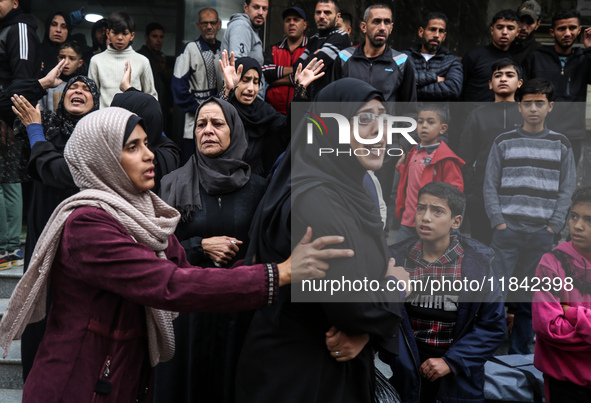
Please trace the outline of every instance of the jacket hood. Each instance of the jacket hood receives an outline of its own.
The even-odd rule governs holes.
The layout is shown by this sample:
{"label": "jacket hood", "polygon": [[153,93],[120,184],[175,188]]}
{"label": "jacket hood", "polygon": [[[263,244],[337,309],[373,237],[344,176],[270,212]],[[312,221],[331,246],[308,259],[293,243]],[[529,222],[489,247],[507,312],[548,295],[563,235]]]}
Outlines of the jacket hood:
{"label": "jacket hood", "polygon": [[250,19],[247,14],[241,13],[236,13],[238,14],[233,14],[230,18],[229,24],[233,22],[242,21],[240,22],[246,23],[251,27],[252,27],[252,23],[251,23]]}
{"label": "jacket hood", "polygon": [[8,26],[20,23],[24,23],[31,27],[33,30],[37,30],[37,24],[32,16],[24,13],[20,7],[13,10],[7,14],[4,18],[0,20],[0,29]]}
{"label": "jacket hood", "polygon": [[558,245],[553,249],[556,250],[561,251],[567,254],[577,261],[581,259],[581,255],[574,249],[574,247],[571,241],[567,242],[563,242]]}
{"label": "jacket hood", "polygon": [[454,153],[444,141],[440,141],[439,147],[438,147],[434,157],[430,164],[436,163],[442,160],[447,158],[455,160],[458,165],[462,168],[465,164],[465,161],[459,157]]}

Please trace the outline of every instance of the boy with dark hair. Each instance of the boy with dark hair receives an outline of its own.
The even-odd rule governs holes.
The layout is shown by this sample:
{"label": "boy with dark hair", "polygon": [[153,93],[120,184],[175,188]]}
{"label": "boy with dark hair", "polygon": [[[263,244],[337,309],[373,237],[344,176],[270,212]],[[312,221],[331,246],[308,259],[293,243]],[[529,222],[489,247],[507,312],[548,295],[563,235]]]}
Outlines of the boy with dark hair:
{"label": "boy with dark hair", "polygon": [[462,100],[470,102],[488,102],[492,101],[494,97],[488,86],[490,68],[495,61],[504,58],[512,58],[509,49],[516,36],[518,31],[519,19],[515,11],[507,9],[500,11],[493,16],[490,28],[492,39],[491,44],[473,49],[466,53],[462,61],[464,77],[463,77]]}
{"label": "boy with dark hair", "polygon": [[[516,278],[519,284],[531,280],[542,255],[552,249],[554,234],[560,232],[564,226],[570,198],[575,187],[576,173],[573,155],[570,143],[566,137],[545,127],[544,123],[553,106],[553,88],[551,82],[541,79],[531,79],[521,87],[519,109],[524,121],[523,126],[498,136],[492,145],[487,164],[484,185],[484,197],[487,214],[494,229],[491,246],[495,252],[492,267],[496,277],[509,282],[511,278]],[[511,312],[514,316],[513,330],[510,337],[510,354],[530,354],[533,337],[531,318],[531,295],[519,288],[509,296]],[[509,293],[506,287],[505,296]]]}
{"label": "boy with dark hair", "polygon": [[464,184],[461,172],[464,162],[447,145],[444,141],[440,141],[440,137],[447,132],[447,113],[441,106],[434,104],[420,106],[417,121],[417,134],[421,142],[410,150],[403,164],[397,166],[401,176],[398,186],[396,202],[396,219],[401,218],[401,225],[396,238],[397,243],[416,236],[415,221],[415,215],[419,189],[430,182],[437,181],[450,183],[463,192]]}
{"label": "boy with dark hair", "polygon": [[[504,340],[506,327],[500,293],[496,290],[470,295],[467,289],[456,291],[448,289],[442,292],[432,292],[426,288],[414,287],[411,297],[405,304],[398,356],[384,357],[391,366],[395,375],[390,380],[400,394],[402,402],[468,401],[484,401],[484,363],[489,359]],[[395,245],[391,255],[398,262],[403,262],[413,281],[461,281],[468,282],[490,278],[491,274],[489,263],[493,255],[491,249],[472,239],[452,235],[452,230],[458,229],[461,223],[465,200],[464,194],[453,185],[440,182],[430,182],[419,191],[415,223],[418,238]]]}
{"label": "boy with dark hair", "polygon": [[483,186],[486,166],[491,147],[496,137],[500,134],[514,129],[520,126],[523,121],[514,96],[523,83],[521,67],[512,60],[506,58],[493,63],[490,73],[489,87],[495,93],[495,103],[485,103],[474,110],[469,114],[460,139],[458,156],[466,162],[462,171],[465,187],[464,191],[467,197],[466,215],[469,220],[471,237],[489,246],[492,239],[492,231],[484,206]]}
{"label": "boy with dark hair", "polygon": [[540,284],[549,284],[550,288],[546,287],[534,292],[532,305],[533,327],[537,337],[535,347],[534,365],[543,372],[546,392],[546,401],[555,402],[589,402],[591,394],[591,342],[588,337],[591,332],[590,312],[591,298],[588,271],[591,266],[591,187],[576,189],[572,197],[572,205],[568,223],[571,241],[562,243],[553,250],[543,256],[536,270],[536,277],[540,279]]}
{"label": "boy with dark hair", "polygon": [[41,110],[55,111],[61,98],[63,90],[69,79],[77,75],[86,75],[86,69],[84,65],[82,46],[75,42],[65,42],[60,46],[57,57],[58,62],[65,59],[66,63],[63,68],[60,77],[62,83],[56,87],[48,89],[46,94],[39,102]]}
{"label": "boy with dark hair", "polygon": [[126,62],[129,62],[132,70],[131,84],[134,88],[158,98],[149,61],[146,57],[134,51],[131,46],[133,40],[135,36],[135,22],[127,13],[118,11],[111,14],[108,19],[109,27],[107,31],[107,36],[110,42],[108,48],[103,52],[92,57],[90,63],[88,76],[95,81],[100,91],[100,108],[109,107],[115,94],[120,93],[119,86],[125,70]]}

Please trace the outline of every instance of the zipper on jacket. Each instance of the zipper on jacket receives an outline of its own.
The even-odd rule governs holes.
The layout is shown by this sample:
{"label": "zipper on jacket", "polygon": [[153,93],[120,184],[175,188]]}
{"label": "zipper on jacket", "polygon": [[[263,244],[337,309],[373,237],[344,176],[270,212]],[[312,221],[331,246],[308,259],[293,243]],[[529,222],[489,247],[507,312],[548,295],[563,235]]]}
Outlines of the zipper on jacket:
{"label": "zipper on jacket", "polygon": [[506,115],[506,111],[507,111],[505,107],[504,109],[504,124],[503,128],[506,129],[507,125],[506,127],[506,120],[507,122]]}
{"label": "zipper on jacket", "polygon": [[417,372],[419,384],[418,393],[418,397],[417,401],[421,401],[420,400],[422,385],[422,378],[419,371],[419,365],[415,359],[419,357],[414,357],[413,351],[410,346],[410,344],[403,329],[402,328],[398,331],[400,331],[400,335],[404,338],[405,343],[409,351],[411,357],[413,357],[413,361],[415,368]]}
{"label": "zipper on jacket", "polygon": [[218,204],[220,211],[222,207],[222,197],[220,196],[218,196]]}
{"label": "zipper on jacket", "polygon": [[564,76],[564,66],[561,66],[561,75]]}
{"label": "zipper on jacket", "polygon": [[570,86],[571,80],[570,75],[567,82],[566,96],[570,96]]}
{"label": "zipper on jacket", "polygon": [[107,359],[104,366],[103,374],[102,374],[104,378],[109,378],[107,377],[111,374],[110,373],[111,357],[107,357]]}

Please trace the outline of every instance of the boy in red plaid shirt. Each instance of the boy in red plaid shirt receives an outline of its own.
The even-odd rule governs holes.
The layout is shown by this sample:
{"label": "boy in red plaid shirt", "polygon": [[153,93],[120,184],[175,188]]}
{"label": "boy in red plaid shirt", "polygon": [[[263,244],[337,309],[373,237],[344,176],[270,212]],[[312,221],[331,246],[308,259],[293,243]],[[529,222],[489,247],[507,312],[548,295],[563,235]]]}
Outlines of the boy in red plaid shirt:
{"label": "boy in red plaid shirt", "polygon": [[[395,357],[385,357],[392,367],[394,375],[391,381],[399,392],[403,402],[414,402],[457,401],[484,402],[484,364],[493,354],[505,339],[506,325],[501,295],[497,290],[487,291],[491,274],[490,263],[493,254],[491,249],[475,240],[451,234],[452,230],[460,228],[466,196],[453,185],[441,182],[430,182],[419,190],[415,221],[418,237],[393,246],[393,256],[410,274],[411,280],[420,281],[413,285],[413,292],[405,304],[405,315],[401,330],[399,355]],[[481,292],[472,292],[468,286],[473,280],[486,285]]]}

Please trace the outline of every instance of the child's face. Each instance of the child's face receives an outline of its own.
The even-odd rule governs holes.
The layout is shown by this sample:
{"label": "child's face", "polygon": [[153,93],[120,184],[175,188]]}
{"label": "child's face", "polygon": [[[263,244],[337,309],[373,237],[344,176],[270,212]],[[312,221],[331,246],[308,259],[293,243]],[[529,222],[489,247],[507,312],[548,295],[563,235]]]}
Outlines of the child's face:
{"label": "child's face", "polygon": [[549,102],[546,95],[542,94],[525,94],[522,98],[519,104],[519,110],[524,120],[524,122],[532,126],[543,124],[546,117],[553,107],[553,102]]}
{"label": "child's face", "polygon": [[462,220],[462,215],[453,216],[448,204],[447,200],[438,197],[424,192],[418,199],[415,217],[415,226],[418,236],[425,242],[436,243],[449,236],[452,229],[458,229]]}
{"label": "child's face", "polygon": [[569,230],[573,245],[586,250],[591,250],[591,202],[578,202],[572,207],[569,219]]}
{"label": "child's face", "polygon": [[421,141],[421,145],[427,146],[436,144],[438,141],[438,137],[447,131],[448,124],[442,123],[440,117],[436,111],[426,111],[419,111],[417,122],[417,132]]}
{"label": "child's face", "polygon": [[490,81],[489,82],[489,88],[497,95],[503,96],[507,96],[514,95],[518,88],[522,86],[523,80],[518,78],[518,74],[514,66],[506,66],[494,72]]}
{"label": "child's face", "polygon": [[82,66],[83,61],[77,53],[71,48],[64,48],[59,51],[58,58],[59,61],[66,59],[66,63],[63,69],[62,74],[66,76],[69,76],[75,73],[78,68]]}
{"label": "child's face", "polygon": [[117,33],[113,30],[107,30],[107,35],[111,45],[117,50],[121,51],[127,48],[132,40],[134,39],[135,33],[128,30],[126,30],[123,32]]}

